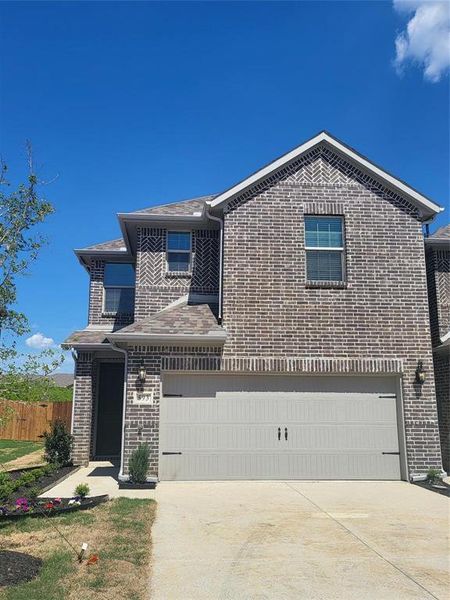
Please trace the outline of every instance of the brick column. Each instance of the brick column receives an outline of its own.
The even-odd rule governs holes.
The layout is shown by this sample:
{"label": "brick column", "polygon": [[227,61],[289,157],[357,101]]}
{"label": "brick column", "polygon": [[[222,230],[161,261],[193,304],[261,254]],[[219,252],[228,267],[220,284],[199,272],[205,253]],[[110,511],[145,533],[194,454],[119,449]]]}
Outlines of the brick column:
{"label": "brick column", "polygon": [[87,465],[90,457],[93,392],[92,378],[93,372],[93,354],[90,352],[79,352],[75,367],[74,398],[73,420],[72,431],[74,439],[73,461],[75,465]]}

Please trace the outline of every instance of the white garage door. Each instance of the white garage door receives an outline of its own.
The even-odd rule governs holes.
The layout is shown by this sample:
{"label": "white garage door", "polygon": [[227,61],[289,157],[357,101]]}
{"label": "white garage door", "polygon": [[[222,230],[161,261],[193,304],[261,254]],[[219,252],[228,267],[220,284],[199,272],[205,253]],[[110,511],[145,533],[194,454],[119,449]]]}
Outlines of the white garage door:
{"label": "white garage door", "polygon": [[293,479],[400,479],[399,440],[397,424],[396,379],[392,377],[314,377],[254,375],[197,375],[180,374],[164,376],[160,421],[160,459],[159,476],[161,480]]}

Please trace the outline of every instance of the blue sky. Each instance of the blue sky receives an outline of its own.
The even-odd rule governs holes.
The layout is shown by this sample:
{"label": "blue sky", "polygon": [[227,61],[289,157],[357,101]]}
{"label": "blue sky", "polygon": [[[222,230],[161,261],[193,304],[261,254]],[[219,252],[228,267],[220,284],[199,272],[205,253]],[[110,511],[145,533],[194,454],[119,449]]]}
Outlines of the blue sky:
{"label": "blue sky", "polygon": [[[45,196],[53,202],[57,211],[43,228],[51,241],[28,276],[19,282],[19,308],[29,316],[33,334],[41,333],[59,343],[73,330],[86,326],[88,278],[71,250],[119,236],[116,213],[222,190],[324,128],[444,206],[449,203],[449,82],[444,58],[437,56],[431,67],[420,63],[423,39],[408,39],[405,29],[409,19],[420,17],[416,0],[407,0],[402,10],[390,2],[250,2],[240,3],[2,2],[0,6],[0,152],[10,167],[11,178],[17,182],[25,173],[24,140],[31,139],[42,178],[58,178],[45,188]],[[437,30],[425,32],[426,43],[432,42]],[[437,225],[448,221],[448,215],[438,217]],[[73,368],[69,360],[62,370]]]}

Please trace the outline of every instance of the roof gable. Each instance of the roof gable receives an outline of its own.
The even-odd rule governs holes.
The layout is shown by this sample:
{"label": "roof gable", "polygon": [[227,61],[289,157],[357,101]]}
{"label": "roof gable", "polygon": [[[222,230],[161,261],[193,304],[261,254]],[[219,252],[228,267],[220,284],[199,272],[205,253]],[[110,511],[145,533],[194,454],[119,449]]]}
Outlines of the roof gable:
{"label": "roof gable", "polygon": [[[336,173],[341,170],[344,162],[347,176],[351,175],[365,185],[373,187],[387,187],[398,200],[408,201],[419,210],[422,218],[427,219],[442,211],[441,207],[402,181],[376,165],[351,148],[324,131],[256,172],[244,180],[215,197],[210,203],[212,208],[217,207],[223,208],[261,191],[271,185],[281,177],[285,178],[291,176],[309,161],[320,159],[310,177],[315,178],[323,176],[323,164],[332,165]],[[304,170],[303,175],[308,172]]]}

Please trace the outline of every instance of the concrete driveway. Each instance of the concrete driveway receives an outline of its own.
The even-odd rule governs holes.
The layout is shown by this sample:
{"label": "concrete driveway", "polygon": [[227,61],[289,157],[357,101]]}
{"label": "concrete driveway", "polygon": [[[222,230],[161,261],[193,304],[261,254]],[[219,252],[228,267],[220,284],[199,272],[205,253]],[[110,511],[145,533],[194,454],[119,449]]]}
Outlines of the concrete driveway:
{"label": "concrete driveway", "polygon": [[447,600],[450,594],[448,542],[449,520],[449,502],[448,498],[403,482],[193,482],[189,483],[160,483],[155,494],[159,504],[153,532],[153,553],[152,600],[212,600],[357,599],[392,600],[437,598]]}

